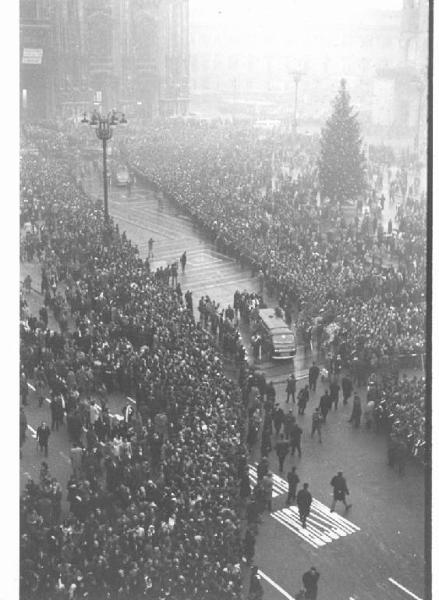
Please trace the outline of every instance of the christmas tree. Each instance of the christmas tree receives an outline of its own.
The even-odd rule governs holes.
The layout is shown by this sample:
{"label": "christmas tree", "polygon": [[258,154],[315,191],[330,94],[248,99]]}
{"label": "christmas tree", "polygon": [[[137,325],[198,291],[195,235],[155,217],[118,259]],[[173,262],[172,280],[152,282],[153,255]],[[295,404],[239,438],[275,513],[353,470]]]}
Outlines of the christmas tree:
{"label": "christmas tree", "polygon": [[350,96],[346,89],[346,81],[342,78],[340,88],[333,104],[334,108],[333,113],[322,130],[321,143],[321,152],[319,162],[319,177],[321,194],[322,198],[328,197],[330,200],[344,202],[349,199],[353,199],[364,191],[366,186],[365,159],[362,149],[362,140],[360,134],[360,127],[357,116],[350,102]]}

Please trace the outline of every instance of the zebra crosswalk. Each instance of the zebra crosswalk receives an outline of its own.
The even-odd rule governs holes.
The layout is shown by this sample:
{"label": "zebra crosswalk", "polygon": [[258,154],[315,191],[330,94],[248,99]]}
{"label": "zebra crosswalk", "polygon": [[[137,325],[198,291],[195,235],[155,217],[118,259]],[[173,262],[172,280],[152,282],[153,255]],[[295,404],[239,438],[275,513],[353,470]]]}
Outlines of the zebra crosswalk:
{"label": "zebra crosswalk", "polygon": [[[288,486],[287,482],[274,473],[273,476],[273,489],[272,498],[276,498],[278,496],[288,492]],[[250,481],[252,485],[256,485],[257,481],[257,470],[255,465],[249,465],[249,475]]]}
{"label": "zebra crosswalk", "polygon": [[[317,499],[313,498],[310,514],[307,519],[306,528],[302,527],[297,506],[285,507],[274,512],[270,516],[293,533],[308,543],[314,548],[317,549],[342,538],[360,531],[359,527],[347,519],[336,512],[331,512],[329,508]],[[272,499],[288,492],[288,482],[277,475],[273,473],[273,488]],[[251,483],[255,485],[257,481],[257,470],[255,465],[249,465],[249,475]]]}
{"label": "zebra crosswalk", "polygon": [[297,506],[292,506],[281,509],[271,514],[274,519],[315,548],[318,548],[342,538],[360,531],[359,527],[335,512],[331,513],[329,508],[314,498],[311,506],[311,510],[306,523],[306,528],[302,527]]}

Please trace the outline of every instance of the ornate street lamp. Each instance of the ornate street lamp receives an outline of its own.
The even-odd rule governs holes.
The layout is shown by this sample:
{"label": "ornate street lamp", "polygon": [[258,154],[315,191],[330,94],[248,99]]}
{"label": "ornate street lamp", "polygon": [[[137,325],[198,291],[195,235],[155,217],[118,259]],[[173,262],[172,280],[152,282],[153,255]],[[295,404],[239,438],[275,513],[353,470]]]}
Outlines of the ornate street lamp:
{"label": "ornate street lamp", "polygon": [[293,129],[295,133],[297,130],[297,116],[298,94],[298,90],[299,84],[304,74],[304,72],[299,70],[293,70],[295,71],[290,71],[290,75],[292,75],[294,80],[295,86],[294,112],[293,119]]}
{"label": "ornate street lamp", "polygon": [[90,121],[87,117],[86,113],[84,113],[81,123],[88,124],[95,129],[98,139],[102,140],[103,152],[103,174],[104,196],[104,212],[105,220],[107,223],[109,218],[108,203],[108,189],[107,166],[107,143],[112,137],[114,128],[118,125],[128,123],[123,113],[118,114],[115,110],[112,111],[105,116],[102,115],[95,110],[92,114]]}

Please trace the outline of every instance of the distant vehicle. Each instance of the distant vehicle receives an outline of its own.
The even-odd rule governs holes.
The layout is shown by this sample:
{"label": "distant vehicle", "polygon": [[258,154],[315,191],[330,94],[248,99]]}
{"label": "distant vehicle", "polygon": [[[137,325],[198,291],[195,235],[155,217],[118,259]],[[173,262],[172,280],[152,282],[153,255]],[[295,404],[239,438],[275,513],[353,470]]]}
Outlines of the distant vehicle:
{"label": "distant vehicle", "polygon": [[130,175],[128,169],[125,165],[119,165],[116,170],[115,173],[114,177],[114,181],[117,186],[127,186],[129,185],[131,180]]}
{"label": "distant vehicle", "polygon": [[294,334],[279,314],[278,310],[268,308],[258,310],[254,325],[254,332],[260,335],[262,339],[262,346],[265,352],[269,353],[271,359],[275,360],[284,359],[292,359],[296,354],[296,339]]}

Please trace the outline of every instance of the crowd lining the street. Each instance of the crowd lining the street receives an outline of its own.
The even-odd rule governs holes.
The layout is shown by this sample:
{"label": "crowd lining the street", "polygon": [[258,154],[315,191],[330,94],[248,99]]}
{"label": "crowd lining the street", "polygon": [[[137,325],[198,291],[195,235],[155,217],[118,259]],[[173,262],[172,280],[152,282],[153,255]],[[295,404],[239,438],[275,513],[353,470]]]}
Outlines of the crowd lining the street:
{"label": "crowd lining the street", "polygon": [[[370,187],[365,198],[354,202],[355,219],[348,220],[342,206],[319,199],[316,165],[317,147],[314,141],[305,136],[294,141],[287,135],[275,131],[264,135],[247,124],[231,123],[197,123],[176,121],[151,125],[142,135],[127,137],[125,144],[131,164],[175,201],[215,240],[220,249],[250,264],[262,281],[262,288],[277,295],[287,320],[296,322],[299,334],[305,341],[325,350],[328,356],[340,356],[343,366],[351,370],[357,383],[365,385],[368,376],[380,366],[392,369],[402,357],[419,356],[425,352],[426,220],[425,194],[421,193],[419,175],[409,180],[407,168],[402,165],[397,170],[383,159],[370,162],[368,176]],[[413,415],[410,406],[405,406],[400,417],[416,431],[418,448],[425,441],[424,426],[412,421]],[[395,220],[382,225],[382,212],[386,203],[398,203]],[[388,198],[383,192],[386,179]]]}
{"label": "crowd lining the street", "polygon": [[[263,413],[252,405],[252,389],[257,388],[260,399],[266,397],[264,432],[275,422],[274,398],[267,383],[246,370],[237,327],[238,315],[246,321],[263,296],[236,291],[232,312],[222,311],[206,296],[199,305],[200,323],[194,321],[192,302],[150,267],[116,226],[104,226],[101,208],[80,191],[62,163],[45,157],[22,157],[21,185],[22,225],[31,224],[22,245],[26,260],[41,262],[45,310],[31,316],[24,295],[21,299],[21,400],[27,405],[27,380],[33,380],[42,398],[47,391],[53,404],[52,428],[63,423],[63,412],[74,448],[86,443],[67,489],[71,514],[60,524],[60,485],[47,474],[38,484],[30,483],[22,499],[23,597],[55,599],[140,597],[163,598],[238,598],[242,589],[241,558],[251,550],[259,516],[266,507],[269,487],[251,490],[247,467],[246,416],[250,413],[250,427]],[[276,139],[268,146],[248,129],[191,127],[176,125],[154,129],[152,138],[128,142],[138,168],[191,213],[196,221],[214,235],[219,247],[249,262],[263,277],[263,283],[278,295],[288,316],[298,307],[298,321],[311,338],[326,325],[337,324],[327,348],[346,365],[367,364],[367,373],[385,356],[422,351],[424,340],[423,288],[425,284],[423,204],[409,196],[399,214],[399,242],[389,243],[389,249],[399,256],[399,267],[387,270],[364,262],[364,251],[380,245],[378,227],[372,236],[362,221],[347,224],[339,208],[317,207],[312,149],[306,141],[289,157],[301,165],[301,173],[294,181],[273,166],[285,156],[276,156]],[[385,410],[393,436],[408,438],[411,452],[422,447],[424,438],[424,380],[388,379],[369,385],[377,411]],[[136,412],[127,410],[122,421],[109,414],[104,398],[114,390],[136,399]],[[212,341],[242,363],[239,388],[224,376],[221,357]],[[249,528],[242,542],[239,513],[245,504]],[[48,331],[47,308],[53,311],[61,332]],[[264,438],[266,455],[272,430]]]}
{"label": "crowd lining the street", "polygon": [[[80,443],[82,426],[87,429],[85,459],[67,486],[72,513],[59,525],[49,509],[43,515],[39,509],[46,493],[44,487],[29,486],[22,503],[22,597],[43,598],[117,598],[238,598],[241,590],[240,560],[242,553],[238,512],[240,480],[246,465],[246,448],[240,440],[244,423],[240,389],[224,376],[220,357],[211,340],[176,291],[160,281],[117,227],[104,227],[102,212],[78,189],[58,161],[29,156],[23,158],[21,188],[26,218],[39,227],[39,256],[44,269],[53,269],[63,286],[67,309],[75,327],[59,332],[48,331],[41,320],[27,312],[25,297],[21,303],[21,335],[22,403],[28,402],[26,384],[29,379],[46,389],[52,401],[62,394],[72,443]],[[92,417],[90,396],[115,390],[134,396],[138,408],[132,421],[109,424],[104,401]],[[49,285],[48,297],[54,298]]]}

